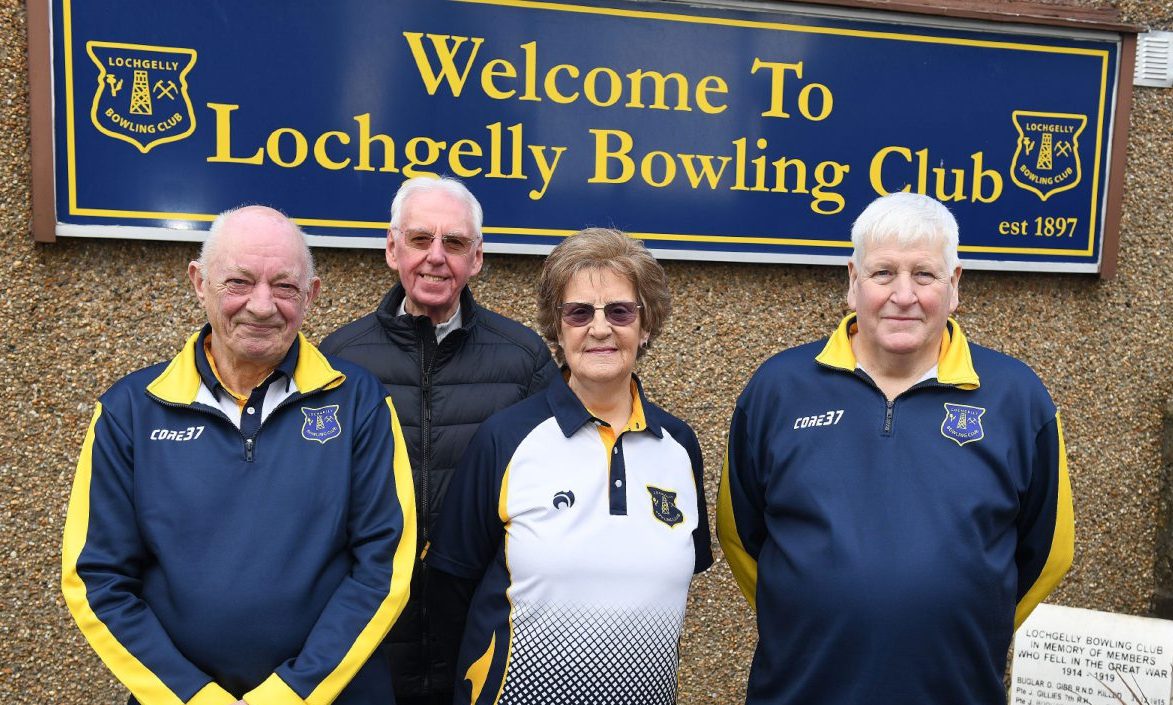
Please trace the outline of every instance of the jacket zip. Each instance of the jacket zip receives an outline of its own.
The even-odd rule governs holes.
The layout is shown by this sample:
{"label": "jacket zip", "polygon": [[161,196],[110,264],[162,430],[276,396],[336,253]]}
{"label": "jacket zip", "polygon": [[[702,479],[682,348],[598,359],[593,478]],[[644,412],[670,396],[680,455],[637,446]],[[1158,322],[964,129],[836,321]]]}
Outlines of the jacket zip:
{"label": "jacket zip", "polygon": [[926,387],[951,387],[952,385],[943,384],[935,380],[926,380],[913,385],[900,394],[895,399],[889,400],[884,393],[872,379],[864,373],[857,371],[853,374],[879,392],[885,403],[885,410],[881,436],[891,436],[894,423],[894,407],[897,399],[919,388]]}
{"label": "jacket zip", "polygon": [[[422,535],[425,546],[430,536],[430,505],[431,432],[432,414],[432,371],[444,341],[436,342],[434,327],[424,325],[420,336],[421,346],[421,459],[422,466],[421,471],[422,500],[420,512],[423,517]],[[424,663],[423,674],[423,689],[425,693],[432,693],[431,679],[432,669],[430,658],[430,630],[429,617],[426,600],[420,600],[421,648]],[[428,594],[429,570],[420,570],[420,590],[422,595]],[[453,336],[459,335],[460,331],[454,331],[446,337],[445,341],[454,340]]]}
{"label": "jacket zip", "polygon": [[891,435],[893,418],[893,410],[895,402],[894,400],[886,400],[886,406],[885,417],[883,427],[883,435],[887,436]]}
{"label": "jacket zip", "polygon": [[[421,373],[421,466],[421,498],[420,512],[422,519],[422,544],[426,546],[429,540],[431,519],[430,512],[431,419],[431,372],[437,349],[434,328],[427,324],[417,324],[421,347],[420,361]],[[425,693],[431,693],[430,665],[428,658],[430,647],[427,600],[420,600],[421,648],[423,659],[423,688]],[[427,570],[422,570],[421,575],[421,594],[427,595]]]}
{"label": "jacket zip", "polygon": [[426,324],[422,324],[420,338],[421,348],[420,361],[421,383],[420,408],[421,430],[421,466],[420,470],[421,482],[421,500],[420,513],[423,518],[422,527],[422,542],[425,546],[430,536],[430,482],[431,446],[431,371],[436,349],[434,333]]}

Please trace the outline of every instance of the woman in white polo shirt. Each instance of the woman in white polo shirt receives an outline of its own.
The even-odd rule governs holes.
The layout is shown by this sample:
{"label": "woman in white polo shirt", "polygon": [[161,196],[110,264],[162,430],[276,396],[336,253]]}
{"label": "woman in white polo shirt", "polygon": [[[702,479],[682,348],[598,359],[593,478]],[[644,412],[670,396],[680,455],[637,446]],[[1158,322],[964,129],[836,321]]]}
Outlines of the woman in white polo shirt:
{"label": "woman in white polo shirt", "polygon": [[671,307],[665,272],[641,243],[615,230],[587,229],[563,241],[547,258],[539,285],[538,326],[563,366],[563,376],[542,393],[498,413],[483,424],[459,464],[426,560],[437,569],[476,584],[458,661],[455,703],[511,705],[516,703],[670,705],[676,701],[678,644],[691,576],[712,564],[699,444],[688,425],[648,402],[634,373],[635,363],[661,331]]}

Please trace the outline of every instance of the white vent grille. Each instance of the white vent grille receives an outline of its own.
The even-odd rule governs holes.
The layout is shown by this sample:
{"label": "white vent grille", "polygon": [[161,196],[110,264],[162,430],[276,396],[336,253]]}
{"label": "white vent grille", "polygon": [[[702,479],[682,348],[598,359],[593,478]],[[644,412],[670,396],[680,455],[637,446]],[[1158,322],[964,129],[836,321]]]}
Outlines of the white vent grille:
{"label": "white vent grille", "polygon": [[1138,34],[1134,85],[1154,87],[1173,87],[1173,32],[1161,31],[1151,31]]}

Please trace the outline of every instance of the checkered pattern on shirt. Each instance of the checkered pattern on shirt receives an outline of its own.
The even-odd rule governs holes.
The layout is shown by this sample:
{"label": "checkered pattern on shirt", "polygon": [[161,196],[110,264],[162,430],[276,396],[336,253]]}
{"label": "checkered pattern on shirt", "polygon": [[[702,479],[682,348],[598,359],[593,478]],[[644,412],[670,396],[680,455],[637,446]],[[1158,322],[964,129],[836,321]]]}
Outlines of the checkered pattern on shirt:
{"label": "checkered pattern on shirt", "polygon": [[637,611],[546,605],[515,604],[513,611],[513,643],[500,705],[672,705],[676,702],[678,643],[683,621],[683,611],[645,607]]}

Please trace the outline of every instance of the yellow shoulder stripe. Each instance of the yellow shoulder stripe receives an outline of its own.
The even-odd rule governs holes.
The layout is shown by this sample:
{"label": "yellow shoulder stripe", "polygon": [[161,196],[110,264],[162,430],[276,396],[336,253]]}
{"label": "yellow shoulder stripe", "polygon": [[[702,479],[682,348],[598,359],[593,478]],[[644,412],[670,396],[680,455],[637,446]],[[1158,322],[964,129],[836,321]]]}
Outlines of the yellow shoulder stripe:
{"label": "yellow shoulder stripe", "polygon": [[1074,549],[1074,519],[1071,490],[1061,420],[1057,411],[1056,420],[1059,445],[1058,453],[1059,459],[1056,517],[1054,532],[1048,557],[1039,576],[1016,606],[1014,626],[1016,631],[1039,603],[1052,591],[1069,569],[1073,561]]}
{"label": "yellow shoulder stripe", "polygon": [[746,551],[737,530],[730,493],[728,455],[726,454],[723,464],[718,495],[717,522],[717,532],[719,542],[739,587],[752,608],[756,610],[756,587],[758,576],[758,562]]}
{"label": "yellow shoulder stripe", "polygon": [[[391,398],[387,397],[385,401],[390,414],[394,443],[393,461],[396,497],[403,519],[402,534],[392,561],[392,579],[386,597],[338,665],[310,694],[305,700],[306,705],[330,705],[363,665],[386,635],[401,613],[409,596],[410,577],[414,566],[417,547],[414,486],[403,432]],[[307,348],[316,352],[307,342],[302,348],[298,366],[299,371]],[[258,702],[271,702],[261,697]],[[323,364],[326,359],[317,353]]]}

